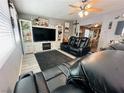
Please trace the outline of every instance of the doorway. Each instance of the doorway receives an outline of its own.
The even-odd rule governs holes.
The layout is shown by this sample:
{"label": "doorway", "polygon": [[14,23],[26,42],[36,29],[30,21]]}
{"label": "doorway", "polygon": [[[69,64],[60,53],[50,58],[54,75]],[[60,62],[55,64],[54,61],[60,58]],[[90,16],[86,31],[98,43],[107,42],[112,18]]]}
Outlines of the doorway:
{"label": "doorway", "polygon": [[81,26],[80,27],[80,31],[79,36],[80,38],[85,37],[86,37],[90,38],[90,42],[91,52],[96,52],[97,50],[99,39],[102,25],[99,23],[95,23],[97,24],[92,24]]}

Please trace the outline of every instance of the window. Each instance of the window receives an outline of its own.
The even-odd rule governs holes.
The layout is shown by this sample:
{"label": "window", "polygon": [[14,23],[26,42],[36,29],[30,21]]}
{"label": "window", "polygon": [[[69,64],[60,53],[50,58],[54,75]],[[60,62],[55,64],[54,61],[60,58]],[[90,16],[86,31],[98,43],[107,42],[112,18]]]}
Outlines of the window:
{"label": "window", "polygon": [[9,55],[10,55],[13,50],[15,46],[15,42],[13,32],[11,21],[9,12],[8,1],[6,0],[0,0],[0,69],[1,67],[4,63]]}

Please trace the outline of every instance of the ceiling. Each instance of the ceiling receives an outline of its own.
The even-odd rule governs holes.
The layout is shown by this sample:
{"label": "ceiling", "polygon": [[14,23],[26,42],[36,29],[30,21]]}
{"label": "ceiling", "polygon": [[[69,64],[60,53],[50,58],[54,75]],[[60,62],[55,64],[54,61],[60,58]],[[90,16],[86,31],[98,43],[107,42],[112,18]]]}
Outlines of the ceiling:
{"label": "ceiling", "polygon": [[[78,14],[70,15],[69,14],[69,6],[67,5],[72,4],[73,4],[77,2],[79,2],[82,0],[13,0],[18,12],[22,14],[28,14],[32,15],[43,16],[51,18],[63,19],[68,20],[72,20],[79,19],[79,18]],[[116,11],[122,9],[124,5],[124,0],[99,0],[101,1],[92,7],[95,7],[102,8],[104,11],[100,13],[99,14],[100,16],[100,14],[104,14],[112,11]],[[93,17],[91,16],[99,15],[97,14],[99,13],[90,13],[88,17]]]}

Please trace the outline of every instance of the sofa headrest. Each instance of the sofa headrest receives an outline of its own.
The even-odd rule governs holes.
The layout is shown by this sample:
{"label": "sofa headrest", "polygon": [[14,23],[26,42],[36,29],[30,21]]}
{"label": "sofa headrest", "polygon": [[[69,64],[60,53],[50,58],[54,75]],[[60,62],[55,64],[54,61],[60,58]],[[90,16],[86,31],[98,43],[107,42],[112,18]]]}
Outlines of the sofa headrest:
{"label": "sofa headrest", "polygon": [[68,44],[73,46],[75,42],[76,38],[75,36],[71,36],[68,42]]}
{"label": "sofa headrest", "polygon": [[82,41],[85,41],[90,38],[84,37],[83,36]]}
{"label": "sofa headrest", "polygon": [[68,44],[76,48],[80,48],[78,47],[83,48],[84,48],[88,46],[89,42],[89,38],[85,37],[81,38],[73,36],[71,36],[68,42]]}
{"label": "sofa headrest", "polygon": [[84,48],[88,46],[89,44],[89,38],[85,37],[83,37],[80,42],[80,47],[84,47]]}

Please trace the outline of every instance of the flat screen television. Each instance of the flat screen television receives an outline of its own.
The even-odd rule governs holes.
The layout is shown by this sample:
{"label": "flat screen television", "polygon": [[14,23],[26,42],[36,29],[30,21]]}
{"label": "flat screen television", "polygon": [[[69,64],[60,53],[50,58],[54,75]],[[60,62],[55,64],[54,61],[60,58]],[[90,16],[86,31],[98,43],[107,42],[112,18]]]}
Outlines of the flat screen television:
{"label": "flat screen television", "polygon": [[56,39],[56,29],[46,28],[42,28],[34,27],[32,28],[33,32],[33,38],[34,42],[47,41],[55,41]]}

